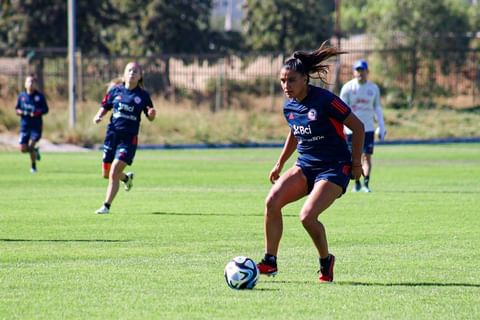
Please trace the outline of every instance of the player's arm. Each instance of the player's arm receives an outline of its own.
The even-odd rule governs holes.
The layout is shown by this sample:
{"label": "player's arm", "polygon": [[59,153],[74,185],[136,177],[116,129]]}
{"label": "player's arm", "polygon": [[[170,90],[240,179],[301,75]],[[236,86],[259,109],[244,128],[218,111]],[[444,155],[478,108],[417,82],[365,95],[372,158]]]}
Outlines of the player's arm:
{"label": "player's arm", "polygon": [[363,123],[352,113],[350,113],[345,120],[344,123],[352,132],[352,178],[357,180],[361,177],[362,173],[362,165],[361,158],[364,142],[365,135]]}
{"label": "player's arm", "polygon": [[94,117],[93,120],[94,123],[97,124],[103,119],[104,115],[109,111],[102,107],[100,107],[100,108]]}
{"label": "player's arm", "polygon": [[94,117],[93,120],[94,123],[97,124],[103,119],[104,115],[108,113],[108,111],[112,109],[113,107],[113,98],[115,97],[114,92],[115,88],[111,88],[113,89],[109,90],[102,100],[100,109],[98,111]]}
{"label": "player's arm", "polygon": [[40,102],[40,106],[39,108],[35,108],[34,112],[32,112],[31,116],[34,117],[40,117],[43,115],[47,114],[49,110],[48,107],[48,106],[44,97],[42,97]]}
{"label": "player's arm", "polygon": [[21,116],[25,115],[25,114],[21,107],[20,96],[17,100],[17,103],[15,107],[16,114],[19,116]]}
{"label": "player's arm", "polygon": [[146,116],[149,121],[153,121],[155,119],[156,115],[156,111],[149,95],[147,95],[146,107],[144,108],[144,112]]}
{"label": "player's arm", "polygon": [[380,141],[385,139],[386,131],[384,121],[383,113],[380,101],[380,92],[377,86],[375,101],[374,104],[374,109],[376,114],[377,124],[378,122],[379,137]]}
{"label": "player's arm", "polygon": [[49,112],[49,108],[46,100],[44,96],[43,97],[42,102],[41,115],[45,115]]}
{"label": "player's arm", "polygon": [[290,157],[294,152],[296,150],[297,142],[297,141],[292,131],[290,131],[286,139],[281,153],[278,160],[271,171],[269,177],[270,181],[273,183],[278,179],[285,163]]}
{"label": "player's arm", "polygon": [[147,118],[149,121],[153,121],[155,119],[156,115],[156,109],[153,107],[147,107],[147,115],[146,113]]}

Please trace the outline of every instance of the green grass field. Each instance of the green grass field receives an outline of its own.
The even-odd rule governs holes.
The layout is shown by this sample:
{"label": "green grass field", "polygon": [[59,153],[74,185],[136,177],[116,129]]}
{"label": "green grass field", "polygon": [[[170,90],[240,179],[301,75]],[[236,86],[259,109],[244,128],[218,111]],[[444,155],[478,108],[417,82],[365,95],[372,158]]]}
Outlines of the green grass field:
{"label": "green grass field", "polygon": [[284,234],[279,254],[279,274],[274,278],[261,278],[255,289],[243,291],[229,290],[223,279],[223,267],[233,256],[246,255],[258,261],[263,253],[263,201],[270,187],[267,177],[280,149],[191,150],[138,151],[132,170],[137,174],[132,192],[120,191],[109,215],[96,215],[92,213],[102,204],[107,182],[100,177],[101,155],[99,151],[83,153],[44,153],[37,175],[30,174],[28,157],[21,153],[0,152],[0,319],[476,319],[480,318],[480,144],[460,144],[454,145],[381,146],[376,149],[370,194],[345,194],[321,218],[327,229],[331,251],[336,255],[335,284],[317,284],[317,257],[312,244],[296,216],[303,201],[289,205],[284,212]]}

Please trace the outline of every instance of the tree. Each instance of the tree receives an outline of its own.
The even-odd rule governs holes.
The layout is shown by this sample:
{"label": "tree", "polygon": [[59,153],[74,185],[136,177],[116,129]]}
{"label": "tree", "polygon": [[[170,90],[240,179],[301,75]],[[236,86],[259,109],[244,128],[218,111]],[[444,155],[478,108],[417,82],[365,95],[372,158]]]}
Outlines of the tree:
{"label": "tree", "polygon": [[330,39],[333,33],[333,21],[334,1],[330,0],[306,0],[302,1],[280,0],[247,0],[244,9],[245,14],[243,21],[243,25],[245,29],[244,35],[247,46],[253,51],[262,52],[280,52],[284,53],[296,50],[311,50],[315,49],[324,41]]}
{"label": "tree", "polygon": [[[470,29],[468,15],[468,5],[460,0],[418,0],[414,1],[406,0],[384,0],[381,5],[376,0],[368,0],[368,14],[370,18],[366,29],[375,36],[383,48],[395,49],[394,62],[389,65],[400,65],[405,67],[409,70],[411,79],[410,99],[410,105],[413,105],[417,93],[418,85],[417,79],[421,61],[425,61],[425,66],[430,75],[437,69],[435,64],[438,63],[441,67],[441,71],[446,74],[460,67],[464,62],[465,54],[469,46],[469,39],[467,35]],[[421,93],[428,97],[432,94],[434,81],[430,81],[428,85]],[[410,54],[405,54],[406,49]]]}
{"label": "tree", "polygon": [[[9,53],[15,53],[18,49],[29,48],[66,48],[68,43],[68,31],[67,0],[38,0],[34,1],[22,0],[15,1],[10,0],[0,2],[0,48]],[[107,40],[103,31],[108,27],[119,23],[124,16],[109,1],[99,0],[90,0],[88,1],[77,1],[76,15],[77,47],[86,53],[108,53]]]}

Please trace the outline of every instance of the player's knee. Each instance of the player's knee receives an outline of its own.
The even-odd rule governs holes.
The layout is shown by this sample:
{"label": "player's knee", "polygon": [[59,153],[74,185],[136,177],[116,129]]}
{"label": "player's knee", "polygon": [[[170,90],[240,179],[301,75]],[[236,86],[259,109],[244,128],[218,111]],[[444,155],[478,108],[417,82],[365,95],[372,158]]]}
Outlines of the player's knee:
{"label": "player's knee", "polygon": [[281,209],[282,206],[280,201],[280,197],[278,193],[276,192],[272,192],[270,193],[269,193],[265,200],[265,211],[266,213],[271,212],[276,212]]}
{"label": "player's knee", "polygon": [[302,224],[305,229],[309,229],[310,228],[317,223],[318,223],[318,215],[314,214],[310,212],[301,212],[299,218]]}

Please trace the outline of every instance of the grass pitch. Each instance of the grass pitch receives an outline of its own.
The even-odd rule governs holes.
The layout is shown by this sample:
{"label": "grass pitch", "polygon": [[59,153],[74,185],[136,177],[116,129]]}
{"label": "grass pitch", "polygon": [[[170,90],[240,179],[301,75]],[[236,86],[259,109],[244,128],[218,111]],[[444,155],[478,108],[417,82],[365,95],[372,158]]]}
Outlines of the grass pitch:
{"label": "grass pitch", "polygon": [[92,213],[102,204],[107,182],[100,177],[101,152],[75,153],[44,153],[37,174],[30,174],[27,155],[17,153],[0,153],[0,319],[341,319],[478,319],[480,315],[480,213],[478,207],[480,188],[480,146],[476,144],[406,146],[380,146],[376,148],[370,194],[348,192],[320,217],[326,226],[331,250],[336,256],[335,284],[317,284],[318,263],[313,245],[296,217],[303,200],[290,205],[284,210],[284,233],[279,254],[279,275],[274,278],[262,277],[254,290],[236,291],[228,288],[223,279],[223,267],[233,256],[246,255],[258,261],[263,254],[263,201],[270,187],[267,176],[279,153],[279,149],[187,150],[139,151],[132,170],[137,174],[131,192],[120,191],[109,215],[96,215]]}

